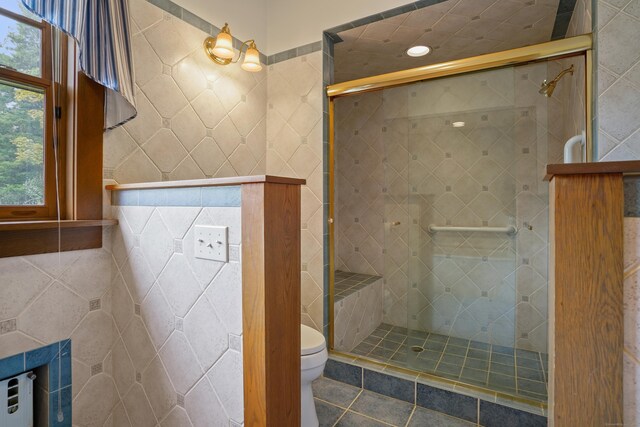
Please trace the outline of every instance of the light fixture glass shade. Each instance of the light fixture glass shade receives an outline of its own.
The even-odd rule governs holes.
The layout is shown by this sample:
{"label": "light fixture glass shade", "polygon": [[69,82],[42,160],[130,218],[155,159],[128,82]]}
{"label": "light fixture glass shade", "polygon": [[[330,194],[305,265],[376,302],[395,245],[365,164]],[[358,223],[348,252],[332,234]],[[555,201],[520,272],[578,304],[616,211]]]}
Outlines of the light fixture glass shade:
{"label": "light fixture glass shade", "polygon": [[262,68],[260,61],[259,55],[259,51],[256,49],[254,44],[247,48],[243,62],[240,67],[246,71],[253,72],[259,72]]}
{"label": "light fixture glass shade", "polygon": [[217,35],[215,44],[212,50],[212,53],[217,56],[224,59],[230,59],[234,57],[235,53],[233,49],[232,38],[230,34],[226,32],[221,32]]}

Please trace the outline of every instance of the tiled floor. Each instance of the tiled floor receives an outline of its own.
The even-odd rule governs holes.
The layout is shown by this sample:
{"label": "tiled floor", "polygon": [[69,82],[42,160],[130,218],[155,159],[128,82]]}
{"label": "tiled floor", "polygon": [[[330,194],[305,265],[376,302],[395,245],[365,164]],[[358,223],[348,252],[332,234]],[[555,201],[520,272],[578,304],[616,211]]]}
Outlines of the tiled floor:
{"label": "tiled floor", "polygon": [[380,279],[382,277],[371,275],[354,273],[337,270],[335,272],[334,294],[335,302],[337,302],[351,294]]}
{"label": "tiled floor", "polygon": [[369,391],[354,387],[346,384],[321,377],[313,383],[313,388],[317,413],[321,427],[347,427],[351,426],[374,427],[383,426],[416,427],[420,426],[439,427],[468,427],[475,426],[475,424],[423,408]]}
{"label": "tiled floor", "polygon": [[[381,324],[371,335],[363,340],[352,352],[391,364],[425,372],[506,393],[513,394],[541,401],[547,401],[547,383],[548,361],[546,354],[489,344],[420,331],[410,331],[406,329],[385,324]],[[414,347],[423,351],[414,351]]]}

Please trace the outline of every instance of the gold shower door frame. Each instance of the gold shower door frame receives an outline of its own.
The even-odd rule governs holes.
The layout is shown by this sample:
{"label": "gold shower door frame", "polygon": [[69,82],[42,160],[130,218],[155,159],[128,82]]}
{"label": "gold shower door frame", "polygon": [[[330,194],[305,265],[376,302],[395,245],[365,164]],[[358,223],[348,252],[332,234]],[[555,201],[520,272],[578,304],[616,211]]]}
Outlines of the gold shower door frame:
{"label": "gold shower door frame", "polygon": [[327,220],[329,229],[329,283],[328,338],[330,354],[346,357],[350,361],[358,360],[384,368],[388,371],[394,371],[421,377],[448,385],[495,394],[500,397],[546,408],[546,404],[471,385],[425,373],[382,363],[366,357],[352,355],[334,350],[334,324],[335,240],[334,233],[335,137],[335,99],[433,79],[479,71],[526,64],[533,62],[577,56],[585,56],[585,95],[586,151],[587,162],[593,161],[593,41],[592,34],[577,36],[509,50],[435,64],[374,76],[348,81],[327,86],[326,93],[329,99],[329,132],[328,163],[329,211]]}

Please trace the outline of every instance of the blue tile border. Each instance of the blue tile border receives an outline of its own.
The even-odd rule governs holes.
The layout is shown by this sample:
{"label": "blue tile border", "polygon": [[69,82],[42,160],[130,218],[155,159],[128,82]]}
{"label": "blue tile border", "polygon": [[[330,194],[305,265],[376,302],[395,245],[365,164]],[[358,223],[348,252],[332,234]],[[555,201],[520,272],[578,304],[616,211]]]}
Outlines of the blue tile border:
{"label": "blue tile border", "polygon": [[451,391],[439,389],[425,384],[418,383],[416,390],[416,404],[423,407],[469,421],[476,422],[477,416],[478,399]]}
{"label": "blue tile border", "polygon": [[[72,395],[72,374],[71,339],[61,341],[26,352],[0,359],[0,379],[5,379],[42,366],[48,365],[49,419],[49,427],[71,427],[72,415],[71,409]],[[63,421],[57,421],[59,396],[62,400],[61,405],[63,416]]]}
{"label": "blue tile border", "polygon": [[111,195],[111,202],[113,206],[171,206],[175,207],[179,206],[190,207],[241,207],[241,186],[221,186],[219,187],[189,187],[183,188],[149,189],[121,190],[113,191]]}
{"label": "blue tile border", "polygon": [[415,382],[374,371],[366,369],[364,369],[363,380],[363,388],[389,397],[415,404]]}
{"label": "blue tile border", "polygon": [[374,371],[357,365],[356,361],[344,362],[330,357],[325,367],[324,376],[328,378],[414,404],[435,411],[472,422],[487,427],[503,427],[507,426],[530,427],[546,426],[547,422],[546,416],[536,414],[501,404],[466,395],[453,390],[446,390],[414,380],[399,378],[391,373]]}
{"label": "blue tile border", "polygon": [[502,427],[507,426],[530,427],[542,427],[547,426],[547,418],[543,416],[533,414],[523,411],[508,407],[495,403],[480,400],[479,418],[478,423],[485,427]]}
{"label": "blue tile border", "polygon": [[361,367],[344,363],[331,359],[329,359],[325,365],[324,376],[362,389],[362,380],[363,370]]}

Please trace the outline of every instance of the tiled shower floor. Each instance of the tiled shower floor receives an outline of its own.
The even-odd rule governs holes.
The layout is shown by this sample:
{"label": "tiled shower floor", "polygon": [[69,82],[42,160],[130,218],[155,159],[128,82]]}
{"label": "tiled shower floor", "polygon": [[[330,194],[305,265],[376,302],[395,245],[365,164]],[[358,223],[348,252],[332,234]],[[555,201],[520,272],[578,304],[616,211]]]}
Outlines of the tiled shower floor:
{"label": "tiled shower floor", "polygon": [[[487,388],[496,391],[503,392],[541,401],[547,401],[547,381],[548,363],[547,354],[489,344],[421,331],[410,331],[406,329],[382,323],[375,331],[361,342],[351,353],[369,357],[387,363]],[[418,352],[413,350],[413,346],[423,350]]]}
{"label": "tiled shower floor", "polygon": [[378,276],[364,274],[354,273],[337,270],[335,271],[334,294],[334,300],[336,303],[349,295],[354,293],[372,283],[382,278]]}

